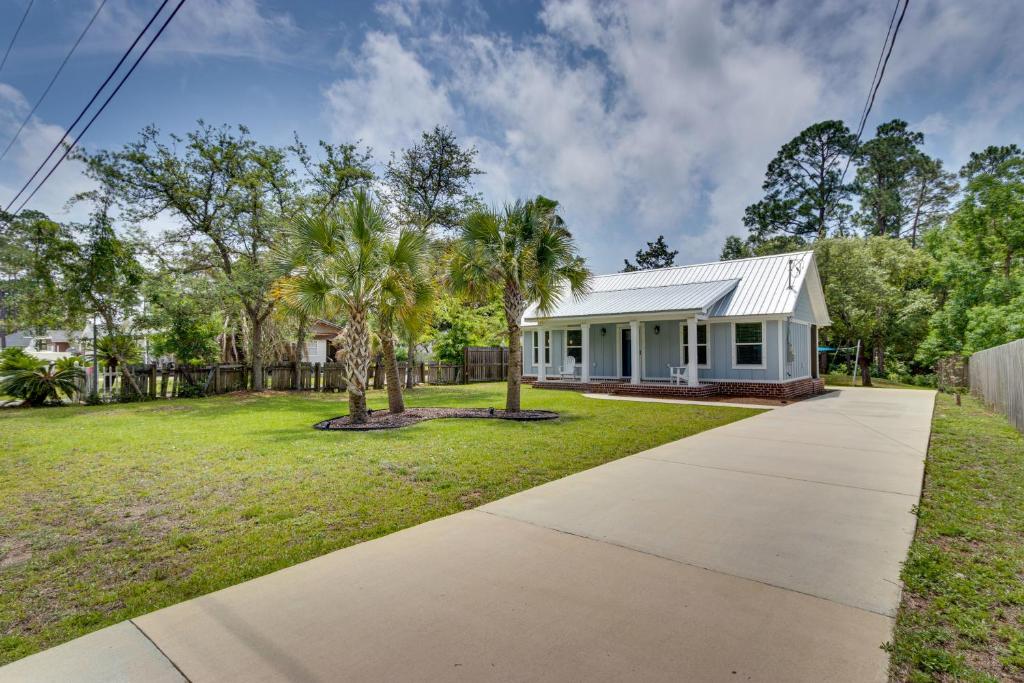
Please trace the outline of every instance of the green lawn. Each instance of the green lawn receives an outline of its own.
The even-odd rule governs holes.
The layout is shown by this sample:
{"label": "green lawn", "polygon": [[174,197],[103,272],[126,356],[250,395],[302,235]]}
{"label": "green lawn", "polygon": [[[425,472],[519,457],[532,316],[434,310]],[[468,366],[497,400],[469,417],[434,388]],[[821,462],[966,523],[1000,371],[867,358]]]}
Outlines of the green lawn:
{"label": "green lawn", "polygon": [[[758,413],[753,409],[592,400],[571,392],[524,389],[523,407],[554,409],[563,415],[558,421],[530,423],[484,420],[438,420],[384,433],[321,432],[311,429],[312,423],[347,412],[342,395],[246,395],[108,406],[0,410],[0,664],[113,623],[344,547],[486,502],[675,439]],[[417,389],[409,398],[410,405],[501,407],[504,384]],[[375,392],[370,406],[385,406],[383,394]]]}
{"label": "green lawn", "polygon": [[964,396],[962,407],[957,407],[952,396],[938,394],[916,536],[902,574],[905,588],[891,651],[893,680],[917,683],[927,681],[1024,681],[1024,440],[1001,415],[990,412],[970,396]]}

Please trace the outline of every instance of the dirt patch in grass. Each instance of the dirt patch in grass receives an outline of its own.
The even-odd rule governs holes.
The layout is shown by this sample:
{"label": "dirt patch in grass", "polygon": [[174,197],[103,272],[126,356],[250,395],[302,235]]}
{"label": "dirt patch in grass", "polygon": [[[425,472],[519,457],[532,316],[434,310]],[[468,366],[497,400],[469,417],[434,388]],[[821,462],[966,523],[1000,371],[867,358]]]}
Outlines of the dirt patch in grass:
{"label": "dirt patch in grass", "polygon": [[544,410],[524,410],[513,412],[496,409],[474,408],[408,408],[403,413],[393,414],[386,410],[371,411],[368,422],[362,423],[353,423],[348,415],[322,421],[314,425],[314,429],[327,430],[368,431],[400,428],[432,419],[468,418],[475,419],[497,419],[517,421],[535,421],[556,419],[559,415],[555,412]]}
{"label": "dirt patch in grass", "polygon": [[15,541],[13,544],[0,550],[0,569],[11,567],[27,562],[32,556],[28,543]]}

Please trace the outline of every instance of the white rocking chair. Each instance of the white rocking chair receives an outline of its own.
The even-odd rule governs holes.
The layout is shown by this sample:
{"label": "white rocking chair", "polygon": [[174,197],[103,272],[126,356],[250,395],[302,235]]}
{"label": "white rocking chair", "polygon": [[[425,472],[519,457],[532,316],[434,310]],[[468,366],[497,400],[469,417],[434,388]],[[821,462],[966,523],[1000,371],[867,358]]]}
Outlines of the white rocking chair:
{"label": "white rocking chair", "polygon": [[676,385],[688,383],[688,366],[669,366],[670,381]]}
{"label": "white rocking chair", "polygon": [[574,357],[568,356],[564,359],[560,374],[560,379],[575,379],[576,373],[575,374],[576,362]]}

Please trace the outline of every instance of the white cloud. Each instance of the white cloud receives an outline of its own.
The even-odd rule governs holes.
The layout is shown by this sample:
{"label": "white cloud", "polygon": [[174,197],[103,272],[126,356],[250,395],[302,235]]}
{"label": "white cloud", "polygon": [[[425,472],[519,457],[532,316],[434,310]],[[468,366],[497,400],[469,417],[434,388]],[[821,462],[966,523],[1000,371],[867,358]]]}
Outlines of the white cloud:
{"label": "white cloud", "polygon": [[[264,61],[291,61],[299,59],[310,60],[309,36],[303,34],[288,13],[266,11],[257,0],[206,0],[185,3],[152,51],[157,59],[178,55],[248,58]],[[127,0],[116,0],[106,3],[86,44],[93,50],[120,50],[128,46],[152,15],[153,8],[148,5],[140,7]],[[158,27],[170,12],[168,8],[154,24]]]}
{"label": "white cloud", "polygon": [[[325,90],[333,134],[340,139],[364,138],[382,156],[407,144],[424,128],[445,122],[480,149],[480,163],[487,172],[478,183],[494,203],[543,192],[559,199],[586,252],[598,269],[612,268],[644,242],[663,233],[685,262],[715,258],[726,234],[743,234],[742,216],[745,206],[760,197],[764,169],[779,147],[812,122],[832,117],[856,124],[892,11],[891,1],[854,4],[841,0],[771,3],[700,2],[689,0],[613,3],[602,0],[548,0],[540,13],[541,32],[514,38],[492,32],[449,28],[432,13],[450,12],[441,2],[388,0],[377,9],[400,34],[372,33],[365,40],[354,73]],[[971,150],[996,142],[1009,142],[1022,128],[1024,45],[1012,35],[1024,17],[1023,5],[989,0],[983,9],[944,2],[910,7],[867,130],[895,115],[919,123],[928,135],[929,149],[953,167]]]}
{"label": "white cloud", "polygon": [[[28,122],[0,166],[0,208],[5,208],[63,135],[63,127],[45,122],[34,115]],[[65,204],[70,197],[77,193],[93,188],[93,184],[83,175],[81,165],[77,162],[66,160],[33,198],[26,208],[40,210],[50,215],[64,219],[80,220],[86,214],[76,209],[67,210]],[[7,84],[0,83],[0,149],[4,149],[13,136],[30,108],[21,92]],[[46,173],[60,154],[59,149],[51,161],[42,172],[38,174],[27,192],[20,197],[13,208],[17,208]]]}
{"label": "white cloud", "polygon": [[416,55],[404,48],[396,36],[369,32],[356,59],[357,67],[352,77],[335,82],[325,89],[328,123],[333,138],[350,141],[358,139],[375,150],[379,156],[409,145],[417,139],[421,131],[439,124],[457,126],[457,115],[444,87],[436,83],[431,74],[418,60]]}

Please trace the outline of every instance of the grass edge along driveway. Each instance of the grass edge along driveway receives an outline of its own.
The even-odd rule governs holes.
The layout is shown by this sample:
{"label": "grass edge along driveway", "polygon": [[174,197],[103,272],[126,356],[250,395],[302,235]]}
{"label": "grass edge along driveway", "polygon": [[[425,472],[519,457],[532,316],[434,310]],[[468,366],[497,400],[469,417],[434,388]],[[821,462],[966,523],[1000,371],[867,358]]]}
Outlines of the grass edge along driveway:
{"label": "grass edge along driveway", "polygon": [[[490,501],[542,483],[760,412],[755,409],[592,400],[571,392],[524,388],[523,407],[553,409],[563,414],[557,421],[524,423],[495,420],[436,420],[385,433],[321,432],[310,428],[315,422],[347,412],[344,395],[302,394],[242,394],[199,399],[102,406],[0,410],[0,573],[0,665],[108,625],[342,548]],[[410,406],[501,406],[505,384],[418,388],[409,395]],[[370,407],[387,406],[383,392],[371,393]]]}
{"label": "grass edge along driveway", "polygon": [[954,397],[940,393],[937,397],[916,534],[901,576],[905,585],[892,643],[885,646],[891,656],[891,679],[910,682],[943,681],[978,682],[1024,680],[1024,439],[1002,415],[988,410],[976,399],[964,395],[962,407],[956,407]]}

